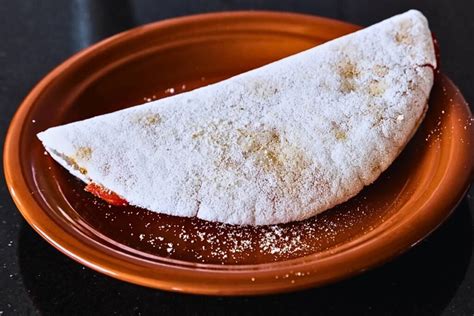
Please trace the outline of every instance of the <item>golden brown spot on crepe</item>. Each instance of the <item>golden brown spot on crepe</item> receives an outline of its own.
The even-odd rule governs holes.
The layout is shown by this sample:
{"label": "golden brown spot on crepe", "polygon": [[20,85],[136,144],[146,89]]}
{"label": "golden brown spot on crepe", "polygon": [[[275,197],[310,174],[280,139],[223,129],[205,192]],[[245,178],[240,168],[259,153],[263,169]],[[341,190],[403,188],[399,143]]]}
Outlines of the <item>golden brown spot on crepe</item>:
{"label": "golden brown spot on crepe", "polygon": [[81,174],[86,175],[87,173],[87,169],[80,166],[74,158],[64,155],[62,155],[63,158],[66,162],[68,164],[75,170],[79,171]]}
{"label": "golden brown spot on crepe", "polygon": [[133,120],[134,122],[146,127],[148,126],[152,126],[161,123],[162,120],[159,114],[155,113],[152,113],[144,115],[134,117]]}
{"label": "golden brown spot on crepe", "polygon": [[63,157],[66,161],[66,162],[72,166],[77,166],[77,163],[74,158],[64,155],[64,157]]}
{"label": "golden brown spot on crepe", "polygon": [[309,168],[311,164],[305,152],[280,135],[278,131],[271,129],[260,129],[256,130],[243,127],[232,131],[224,127],[229,125],[224,121],[209,124],[202,135],[203,141],[211,143],[217,154],[214,165],[217,169],[226,170],[252,181],[272,181],[274,188],[273,194],[277,197],[286,194],[298,196],[301,191],[299,180],[305,172],[312,172]]}
{"label": "golden brown spot on crepe", "polygon": [[348,60],[341,62],[338,66],[338,72],[341,78],[341,83],[340,88],[343,93],[348,93],[355,90],[355,80],[359,75],[360,73],[355,64],[349,60]]}
{"label": "golden brown spot on crepe", "polygon": [[408,45],[413,44],[413,39],[409,31],[410,30],[412,26],[410,20],[406,20],[402,22],[400,26],[400,30],[395,34],[395,40],[397,43],[404,44]]}
{"label": "golden brown spot on crepe", "polygon": [[[239,128],[235,131],[229,130],[227,121],[211,122],[202,134],[199,130],[196,136],[212,144],[218,154],[217,159],[213,162],[216,168],[223,169],[239,173],[243,176],[255,180],[255,174],[250,173],[246,174],[245,168],[241,169],[245,163],[251,163],[256,168],[268,176],[272,176],[276,181],[275,185],[281,190],[286,192],[298,190],[297,181],[309,166],[310,164],[309,160],[304,152],[296,146],[290,143],[275,130],[271,129],[253,130],[245,128]],[[240,151],[241,155],[236,155],[236,151]]]}
{"label": "golden brown spot on crepe", "polygon": [[347,135],[345,131],[335,122],[331,122],[332,128],[332,130],[336,139],[336,140],[343,141],[347,139]]}
{"label": "golden brown spot on crepe", "polygon": [[253,131],[239,130],[240,134],[238,141],[242,151],[244,158],[253,160],[255,164],[264,170],[277,176],[282,182],[288,174],[301,174],[302,170],[309,165],[308,161],[303,152],[295,146],[289,143],[280,136],[277,132],[273,130]]}
{"label": "golden brown spot on crepe", "polygon": [[411,45],[413,42],[413,40],[409,33],[405,33],[397,32],[395,36],[395,41],[400,44]]}
{"label": "golden brown spot on crepe", "polygon": [[199,130],[201,131],[198,131],[192,134],[192,139],[196,139],[204,135],[204,131],[203,130]]}
{"label": "golden brown spot on crepe", "polygon": [[284,162],[285,157],[282,155],[282,151],[280,139],[279,135],[273,131],[265,131],[262,133],[253,135],[252,144],[253,142],[253,147],[251,151],[246,154],[254,155],[257,164],[266,171],[275,170],[282,167]]}
{"label": "golden brown spot on crepe", "polygon": [[159,124],[161,121],[161,116],[160,118],[159,114],[150,114],[144,117],[144,123],[147,125],[152,125]]}
{"label": "golden brown spot on crepe", "polygon": [[229,138],[228,132],[223,131],[222,128],[229,125],[229,121],[223,120],[215,120],[208,123],[208,125],[202,129],[198,129],[191,134],[191,138],[197,141],[198,139],[203,143],[211,143],[215,150],[220,151],[220,156],[218,160],[214,161],[214,165],[219,168],[231,169],[236,165],[233,157],[229,153],[229,148],[233,145]]}
{"label": "golden brown spot on crepe", "polygon": [[267,150],[280,142],[279,134],[274,131],[260,131],[256,132],[242,129],[238,129],[239,135],[238,139],[238,143],[241,147],[244,157],[247,158],[252,154],[254,154],[260,151]]}
{"label": "golden brown spot on crepe", "polygon": [[383,65],[375,65],[373,68],[373,73],[380,77],[383,77],[388,74],[388,67],[387,67]]}
{"label": "golden brown spot on crepe", "polygon": [[380,171],[381,169],[381,168],[380,164],[376,163],[372,163],[370,167],[371,169],[371,173],[375,173]]}
{"label": "golden brown spot on crepe", "polygon": [[75,155],[75,156],[77,159],[86,161],[90,159],[92,154],[92,149],[89,147],[79,147],[76,152]]}
{"label": "golden brown spot on crepe", "polygon": [[353,79],[359,76],[359,72],[355,64],[349,60],[348,60],[341,62],[339,65],[339,73],[341,77],[348,79]]}
{"label": "golden brown spot on crepe", "polygon": [[337,140],[341,140],[341,141],[346,139],[347,137],[346,133],[345,133],[341,131],[336,131],[335,136]]}
{"label": "golden brown spot on crepe", "polygon": [[378,96],[382,95],[385,91],[386,90],[386,86],[384,82],[376,80],[374,80],[370,82],[368,87],[368,91],[371,96]]}
{"label": "golden brown spot on crepe", "polygon": [[344,78],[341,82],[341,84],[340,88],[343,93],[348,93],[354,91],[355,91],[355,86],[353,81],[345,79]]}

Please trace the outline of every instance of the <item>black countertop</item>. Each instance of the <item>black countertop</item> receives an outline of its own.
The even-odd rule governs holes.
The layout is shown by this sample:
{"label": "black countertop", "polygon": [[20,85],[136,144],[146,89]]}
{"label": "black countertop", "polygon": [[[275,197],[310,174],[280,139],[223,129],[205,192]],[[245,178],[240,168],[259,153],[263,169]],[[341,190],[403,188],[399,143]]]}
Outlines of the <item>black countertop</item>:
{"label": "black countertop", "polygon": [[[282,295],[245,298],[220,298],[178,294],[149,289],[115,280],[84,267],[56,251],[32,230],[17,211],[5,186],[4,177],[0,177],[0,315],[50,314],[57,315],[91,314],[108,315],[114,314],[159,315],[268,314],[419,315],[474,315],[474,277],[473,240],[474,189],[461,203],[449,220],[427,239],[402,256],[381,267],[340,283],[317,289]],[[0,138],[3,142],[9,122],[21,101],[29,91],[46,73],[80,49],[110,35],[138,25],[171,17],[211,11],[258,9],[301,12],[340,19],[363,25],[368,25],[414,7],[421,10],[428,18],[441,46],[442,68],[462,90],[468,102],[474,100],[474,45],[471,38],[474,33],[474,2],[470,0],[420,0],[416,1],[322,0],[318,1],[224,0],[193,1],[113,0],[109,1],[77,0],[30,0],[12,1],[2,0],[0,7]]]}

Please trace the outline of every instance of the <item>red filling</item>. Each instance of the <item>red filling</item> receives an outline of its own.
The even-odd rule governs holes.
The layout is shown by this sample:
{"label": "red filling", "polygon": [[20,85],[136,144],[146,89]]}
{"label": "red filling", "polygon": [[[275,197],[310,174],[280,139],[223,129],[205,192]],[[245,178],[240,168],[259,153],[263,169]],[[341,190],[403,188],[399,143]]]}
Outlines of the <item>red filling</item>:
{"label": "red filling", "polygon": [[100,185],[94,183],[90,183],[85,187],[85,191],[89,192],[90,193],[112,205],[119,206],[127,206],[128,202],[124,199],[115,193],[107,189]]}

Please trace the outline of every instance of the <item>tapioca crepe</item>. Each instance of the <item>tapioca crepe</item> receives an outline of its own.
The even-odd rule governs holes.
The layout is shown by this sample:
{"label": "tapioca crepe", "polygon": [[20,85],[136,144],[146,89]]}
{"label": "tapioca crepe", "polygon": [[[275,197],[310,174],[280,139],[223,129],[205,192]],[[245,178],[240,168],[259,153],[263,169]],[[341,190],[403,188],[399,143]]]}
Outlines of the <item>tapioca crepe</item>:
{"label": "tapioca crepe", "polygon": [[261,225],[282,223],[309,218],[349,199],[376,180],[401,152],[423,119],[434,78],[433,69],[437,68],[433,42],[426,18],[418,11],[411,10],[354,33],[212,85],[108,114],[48,129],[38,135],[48,153],[72,174],[87,184],[87,190],[114,204],[128,204],[161,213],[240,225]]}

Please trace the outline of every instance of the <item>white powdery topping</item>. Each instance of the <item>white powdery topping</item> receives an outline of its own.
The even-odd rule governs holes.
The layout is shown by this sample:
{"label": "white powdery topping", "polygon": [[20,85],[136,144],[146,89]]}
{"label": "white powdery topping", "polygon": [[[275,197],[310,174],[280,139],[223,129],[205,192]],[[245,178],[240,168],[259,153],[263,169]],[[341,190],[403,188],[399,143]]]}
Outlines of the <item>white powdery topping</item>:
{"label": "white powdery topping", "polygon": [[429,66],[436,67],[433,45],[426,19],[417,11],[409,11],[368,28],[279,61],[210,86],[98,117],[50,129],[38,135],[51,155],[72,173],[84,181],[94,181],[124,197],[131,204],[154,211],[179,216],[195,216],[207,220],[234,224],[265,225],[305,219],[347,200],[376,179],[393,161],[408,141],[421,120],[433,82],[433,72]]}
{"label": "white powdery topping", "polygon": [[[255,227],[226,225],[193,219],[171,223],[167,220],[148,213],[148,219],[152,221],[149,231],[142,229],[135,247],[151,254],[169,257],[180,260],[217,264],[247,264],[256,263],[255,258],[261,257],[257,262],[261,263],[292,259],[332,249],[336,245],[347,240],[347,234],[351,231],[351,238],[371,231],[372,227],[361,224],[375,221],[380,222],[388,214],[384,211],[390,203],[379,209],[364,203],[365,197],[359,197],[349,204],[345,204],[329,213],[303,221],[284,225],[259,226]],[[295,273],[294,276],[301,276],[301,273]]]}

